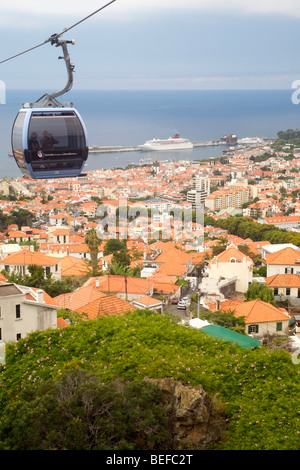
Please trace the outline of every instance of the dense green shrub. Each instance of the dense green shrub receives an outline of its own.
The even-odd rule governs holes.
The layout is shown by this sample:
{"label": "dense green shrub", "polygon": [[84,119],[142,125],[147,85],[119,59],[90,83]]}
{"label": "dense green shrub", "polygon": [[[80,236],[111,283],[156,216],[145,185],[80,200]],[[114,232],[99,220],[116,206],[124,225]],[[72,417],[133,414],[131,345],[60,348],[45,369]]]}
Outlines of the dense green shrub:
{"label": "dense green shrub", "polygon": [[[196,387],[201,384],[211,396],[218,395],[226,414],[227,430],[226,440],[219,445],[223,449],[299,450],[299,424],[300,406],[299,365],[294,363],[288,353],[280,350],[272,351],[264,347],[252,351],[243,349],[229,342],[210,337],[201,330],[193,329],[176,323],[173,319],[146,311],[138,311],[121,317],[100,318],[94,321],[87,321],[58,330],[31,333],[28,337],[8,346],[6,366],[0,369],[0,422],[5,419],[14,403],[21,399],[23,390],[30,384],[38,391],[42,383],[46,386],[60,381],[67,371],[77,369],[97,375],[102,384],[118,380],[124,382],[141,382],[146,377],[162,378],[170,377]],[[10,426],[15,426],[12,418]]]}
{"label": "dense green shrub", "polygon": [[168,422],[166,412],[162,406],[162,391],[152,384],[146,381],[126,383],[118,381],[109,382],[105,384],[101,383],[98,376],[79,370],[68,371],[60,381],[51,380],[41,384],[36,388],[28,384],[21,393],[19,399],[8,405],[0,421],[0,449],[25,450],[102,450],[147,449],[164,448],[167,434]]}

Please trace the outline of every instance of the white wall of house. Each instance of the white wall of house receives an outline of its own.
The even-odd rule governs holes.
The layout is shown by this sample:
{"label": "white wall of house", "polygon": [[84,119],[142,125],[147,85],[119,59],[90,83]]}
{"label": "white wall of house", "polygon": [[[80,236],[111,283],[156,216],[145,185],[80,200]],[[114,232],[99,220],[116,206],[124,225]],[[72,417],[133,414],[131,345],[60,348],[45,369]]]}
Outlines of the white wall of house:
{"label": "white wall of house", "polygon": [[268,277],[279,274],[300,274],[300,264],[298,265],[284,265],[268,264],[267,267],[267,277]]}
{"label": "white wall of house", "polygon": [[[251,325],[247,324],[246,327],[246,333],[257,339],[261,339],[263,336],[268,335],[287,336],[289,333],[289,319],[277,322],[268,322],[252,324]],[[251,326],[252,332],[249,332],[249,326]]]}
{"label": "white wall of house", "polygon": [[233,278],[237,275],[236,287],[236,291],[242,293],[246,292],[253,278],[253,271],[252,267],[249,267],[247,262],[240,262],[242,263],[235,262],[221,263],[219,262],[209,265],[209,278],[215,278],[217,279],[221,277],[228,279]]}
{"label": "white wall of house", "polygon": [[[5,264],[5,260],[3,260],[2,265],[1,265],[3,270],[3,268],[11,275],[14,271],[16,274],[21,273],[22,276],[26,275],[30,276],[30,272],[28,270],[28,265],[24,264],[19,265],[15,264]],[[59,262],[54,265],[47,266],[43,266],[45,272],[45,276],[49,274],[51,274],[52,279],[57,280],[61,280],[61,266],[60,262]]]}
{"label": "white wall of house", "polygon": [[34,301],[26,300],[25,294],[21,293],[16,295],[11,295],[0,298],[0,310],[1,308],[0,320],[1,340],[5,342],[14,342],[21,338],[25,338],[30,333],[37,330],[42,330],[57,328],[57,311],[58,307],[48,305]]}

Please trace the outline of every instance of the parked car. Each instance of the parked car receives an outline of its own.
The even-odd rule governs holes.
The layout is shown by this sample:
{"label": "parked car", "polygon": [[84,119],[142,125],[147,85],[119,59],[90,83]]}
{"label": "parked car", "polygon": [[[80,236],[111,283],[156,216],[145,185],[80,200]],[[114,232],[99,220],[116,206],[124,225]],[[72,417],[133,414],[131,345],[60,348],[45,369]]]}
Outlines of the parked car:
{"label": "parked car", "polygon": [[180,299],[178,298],[174,298],[172,299],[171,300],[171,304],[178,304],[178,303]]}
{"label": "parked car", "polygon": [[191,304],[190,303],[190,297],[186,296],[187,297],[183,297],[181,301],[182,302],[183,302],[187,305]]}
{"label": "parked car", "polygon": [[178,310],[179,309],[184,309],[185,311],[186,307],[186,303],[182,301],[179,301],[177,305]]}

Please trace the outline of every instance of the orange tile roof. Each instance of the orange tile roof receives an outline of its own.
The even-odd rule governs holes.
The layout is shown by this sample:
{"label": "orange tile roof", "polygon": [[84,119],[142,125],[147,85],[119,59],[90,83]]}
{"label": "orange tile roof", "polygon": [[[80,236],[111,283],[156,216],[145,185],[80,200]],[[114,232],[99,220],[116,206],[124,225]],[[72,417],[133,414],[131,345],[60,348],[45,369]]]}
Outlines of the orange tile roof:
{"label": "orange tile roof", "polygon": [[[146,279],[140,278],[127,276],[113,275],[104,275],[106,276],[93,277],[87,280],[84,286],[92,286],[101,292],[120,293],[144,294],[148,294],[152,287],[154,283]],[[96,285],[99,281],[99,286],[97,287]]]}
{"label": "orange tile roof", "polygon": [[158,266],[158,272],[169,276],[181,276],[185,274],[187,270],[186,266],[182,264],[170,260],[170,261],[164,263]]}
{"label": "orange tile roof", "polygon": [[136,299],[135,298],[135,302],[137,302],[145,306],[152,306],[157,305],[162,303],[160,300],[153,298],[149,296],[142,296]]}
{"label": "orange tile roof", "polygon": [[230,263],[231,258],[236,260],[236,262],[244,262],[248,263],[249,267],[254,265],[253,261],[250,257],[239,251],[237,247],[233,245],[229,245],[226,250],[225,250],[211,260],[209,264],[224,263]]}
{"label": "orange tile roof", "polygon": [[153,272],[155,273],[153,275],[148,277],[148,280],[153,281],[154,283],[156,282],[170,284],[168,283],[175,284],[176,280],[171,276],[169,276],[165,274],[157,272]]}
{"label": "orange tile roof", "polygon": [[61,258],[61,276],[64,277],[70,277],[74,276],[77,277],[81,277],[85,276],[88,272],[88,267],[87,263],[84,259],[73,257],[75,256],[66,256]]}
{"label": "orange tile roof", "polygon": [[101,296],[103,294],[93,287],[88,286],[86,287],[81,287],[73,292],[62,294],[54,298],[55,302],[61,307],[76,311],[76,309],[93,301]]}
{"label": "orange tile roof", "polygon": [[244,302],[241,303],[234,308],[235,312],[235,316],[239,317],[241,316],[245,317],[245,324],[258,323],[284,321],[288,320],[291,318],[288,313],[277,308],[271,304],[257,299],[256,300]]}
{"label": "orange tile roof", "polygon": [[229,312],[234,311],[237,306],[242,303],[243,303],[243,301],[237,300],[223,300],[225,301],[220,301],[219,305],[219,309],[218,307],[216,303],[217,302],[211,302],[209,305],[209,310],[214,312],[218,310],[222,312]]}
{"label": "orange tile roof", "polygon": [[155,262],[160,263],[165,263],[171,261],[184,265],[186,265],[191,261],[192,257],[192,255],[184,252],[176,248],[174,248],[162,253],[155,258]]}
{"label": "orange tile roof", "polygon": [[266,223],[269,224],[281,223],[281,222],[285,223],[286,222],[300,222],[300,216],[295,215],[293,216],[289,215],[291,216],[279,216],[281,217],[276,216],[265,218]]}
{"label": "orange tile roof", "polygon": [[300,253],[299,251],[295,249],[290,247],[286,247],[286,248],[270,254],[266,254],[265,257],[267,264],[272,265],[294,265],[296,264],[295,260],[300,260]]}
{"label": "orange tile roof", "polygon": [[76,312],[81,313],[85,313],[88,317],[88,319],[94,319],[100,316],[111,315],[123,315],[127,312],[136,310],[136,308],[128,302],[124,300],[119,298],[113,294],[101,294],[97,299],[91,302],[76,309]]}
{"label": "orange tile roof", "polygon": [[61,328],[65,327],[70,326],[68,322],[61,317],[58,317],[57,320],[57,328]]}
{"label": "orange tile roof", "polygon": [[53,231],[52,234],[56,236],[63,235],[68,235],[70,233],[70,229],[57,229]]}
{"label": "orange tile roof", "polygon": [[61,259],[56,257],[48,256],[42,253],[38,252],[33,252],[29,250],[23,250],[22,252],[18,252],[8,255],[5,259],[0,261],[0,265],[29,265],[31,264],[41,266],[52,266],[60,263]]}
{"label": "orange tile roof", "polygon": [[300,288],[300,276],[296,274],[276,274],[265,279],[266,284],[270,287],[276,287],[274,288],[285,287],[295,287]]}

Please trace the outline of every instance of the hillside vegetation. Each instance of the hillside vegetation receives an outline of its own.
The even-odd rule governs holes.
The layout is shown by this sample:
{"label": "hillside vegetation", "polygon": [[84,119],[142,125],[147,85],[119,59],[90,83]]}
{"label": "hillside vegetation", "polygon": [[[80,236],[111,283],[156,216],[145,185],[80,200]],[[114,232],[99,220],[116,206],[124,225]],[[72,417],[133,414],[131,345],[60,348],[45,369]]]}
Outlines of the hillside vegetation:
{"label": "hillside vegetation", "polygon": [[[225,412],[226,426],[226,439],[218,444],[218,449],[246,450],[299,450],[300,389],[299,380],[300,366],[292,361],[288,353],[280,350],[274,351],[262,348],[251,351],[221,340],[209,337],[203,331],[189,328],[177,323],[174,319],[147,311],[137,311],[121,317],[108,317],[90,321],[83,321],[65,328],[32,333],[28,337],[8,346],[5,366],[0,371],[0,449],[95,448],[118,449],[127,448],[136,449],[147,448],[147,439],[140,441],[137,436],[149,436],[157,448],[163,448],[167,420],[159,406],[160,394],[143,382],[144,377],[162,378],[169,377],[195,387],[202,385],[207,393],[220,403]],[[95,377],[99,378],[96,396],[106,397],[109,392],[115,397],[100,403],[104,407],[113,401],[116,405],[111,412],[114,420],[107,420],[104,414],[101,426],[101,440],[86,444],[82,436],[88,434],[82,411],[74,397],[69,396],[67,408],[69,412],[68,429],[62,428],[57,401],[69,389],[63,386],[65,374],[74,370],[86,372],[93,377],[87,390],[95,389]],[[138,409],[142,416],[136,418],[139,424],[136,431],[127,427],[130,412]],[[113,423],[119,423],[118,430],[114,427]],[[63,432],[65,437],[58,440]]]}

